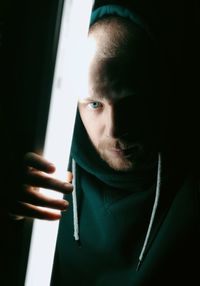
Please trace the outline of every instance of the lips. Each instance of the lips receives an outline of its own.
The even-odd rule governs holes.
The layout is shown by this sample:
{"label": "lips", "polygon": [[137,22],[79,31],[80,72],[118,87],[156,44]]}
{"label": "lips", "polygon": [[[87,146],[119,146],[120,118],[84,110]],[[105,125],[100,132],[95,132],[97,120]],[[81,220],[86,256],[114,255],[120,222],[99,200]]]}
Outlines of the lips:
{"label": "lips", "polygon": [[131,156],[137,152],[138,152],[139,148],[139,146],[137,145],[133,145],[135,146],[131,146],[125,149],[121,148],[110,148],[110,152],[111,151],[117,154],[122,156],[127,157]]}

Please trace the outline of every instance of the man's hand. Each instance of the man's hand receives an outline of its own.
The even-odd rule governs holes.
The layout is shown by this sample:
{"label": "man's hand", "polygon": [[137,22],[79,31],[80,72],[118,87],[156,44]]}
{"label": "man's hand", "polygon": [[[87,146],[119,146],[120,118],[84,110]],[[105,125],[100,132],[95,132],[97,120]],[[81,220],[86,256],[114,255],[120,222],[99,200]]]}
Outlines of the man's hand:
{"label": "man's hand", "polygon": [[[45,195],[38,191],[40,187],[41,188],[49,189],[53,191],[57,191],[64,194],[68,194],[72,192],[73,186],[69,183],[58,180],[52,177],[51,175],[55,170],[55,166],[51,163],[46,160],[41,156],[34,153],[27,153],[24,158],[25,168],[24,181],[21,190],[17,193],[17,198],[12,207],[11,216],[16,219],[24,218],[25,217],[42,219],[49,220],[56,220],[61,218],[61,213],[57,211],[64,211],[68,208],[68,201],[61,199],[55,199]],[[66,181],[71,182],[71,178],[68,178]],[[48,210],[48,208],[55,209],[56,211]],[[40,207],[46,207],[44,209]]]}

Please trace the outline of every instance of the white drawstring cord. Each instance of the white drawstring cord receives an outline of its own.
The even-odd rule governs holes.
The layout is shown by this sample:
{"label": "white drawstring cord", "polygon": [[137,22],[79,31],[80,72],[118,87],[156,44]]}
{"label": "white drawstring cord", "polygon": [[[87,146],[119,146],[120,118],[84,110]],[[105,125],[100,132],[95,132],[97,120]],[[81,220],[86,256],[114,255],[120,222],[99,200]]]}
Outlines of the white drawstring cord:
{"label": "white drawstring cord", "polygon": [[77,200],[76,185],[76,165],[74,160],[72,158],[72,171],[73,177],[72,181],[73,187],[72,197],[73,205],[73,215],[74,231],[74,235],[75,241],[79,241],[79,231],[78,214]]}
{"label": "white drawstring cord", "polygon": [[[158,157],[158,161],[157,178],[156,191],[154,203],[151,215],[150,221],[147,232],[142,249],[139,257],[139,261],[137,266],[136,271],[138,271],[142,261],[146,248],[149,238],[154,220],[156,212],[158,205],[160,195],[161,177],[161,156],[159,152]],[[73,176],[72,183],[74,188],[72,193],[73,207],[73,212],[74,232],[74,237],[76,241],[79,241],[79,232],[78,213],[77,201],[76,186],[76,167],[75,162],[72,158],[72,172]]]}
{"label": "white drawstring cord", "polygon": [[160,195],[161,177],[161,155],[159,152],[158,156],[158,160],[157,177],[156,191],[154,203],[151,215],[150,221],[147,232],[142,249],[139,257],[139,261],[137,265],[136,271],[138,271],[140,267],[146,248],[149,238],[152,228],[152,227],[154,220],[156,212],[158,205],[158,203]]}

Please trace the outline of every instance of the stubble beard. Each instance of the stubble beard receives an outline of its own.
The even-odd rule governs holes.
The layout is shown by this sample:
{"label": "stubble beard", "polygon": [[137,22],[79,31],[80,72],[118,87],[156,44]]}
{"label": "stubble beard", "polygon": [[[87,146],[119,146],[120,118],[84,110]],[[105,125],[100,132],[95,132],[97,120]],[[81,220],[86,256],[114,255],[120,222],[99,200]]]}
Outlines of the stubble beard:
{"label": "stubble beard", "polygon": [[133,162],[124,158],[118,156],[114,157],[115,156],[110,157],[110,155],[104,150],[99,151],[99,152],[101,159],[105,161],[113,170],[120,171],[124,172],[133,170],[134,166]]}
{"label": "stubble beard", "polygon": [[99,143],[97,147],[95,147],[96,150],[99,155],[103,161],[104,161],[114,170],[123,172],[132,171],[135,167],[135,160],[131,157],[127,158],[121,154],[115,154],[111,152],[109,152],[109,149],[115,148],[119,147],[123,149],[128,147],[127,144],[120,142],[122,141],[116,140],[104,140]]}

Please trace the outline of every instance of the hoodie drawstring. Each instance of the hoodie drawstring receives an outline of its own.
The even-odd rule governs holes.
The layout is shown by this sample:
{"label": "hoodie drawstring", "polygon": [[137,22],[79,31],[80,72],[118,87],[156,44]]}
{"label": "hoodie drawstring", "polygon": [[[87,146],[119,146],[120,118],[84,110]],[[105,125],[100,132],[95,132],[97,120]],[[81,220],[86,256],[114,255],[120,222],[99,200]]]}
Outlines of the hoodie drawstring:
{"label": "hoodie drawstring", "polygon": [[[161,155],[159,152],[158,156],[158,160],[157,177],[156,189],[155,198],[153,206],[151,215],[150,220],[145,238],[142,249],[140,253],[139,260],[137,266],[136,271],[139,271],[146,249],[149,239],[153,224],[158,206],[159,199],[160,195],[161,183]],[[76,182],[76,164],[73,158],[72,161],[72,170],[73,178],[72,183],[74,188],[72,193],[73,209],[73,213],[74,231],[74,235],[75,241],[79,241],[79,231],[78,212],[77,201]]]}
{"label": "hoodie drawstring", "polygon": [[76,164],[73,158],[72,161],[72,171],[73,177],[72,181],[73,187],[72,197],[73,205],[73,214],[74,230],[74,237],[75,241],[79,241],[79,230],[78,213],[77,200],[76,183]]}
{"label": "hoodie drawstring", "polygon": [[141,252],[139,258],[139,260],[137,266],[136,271],[139,271],[139,269],[141,265],[145,252],[152,228],[156,213],[156,212],[158,205],[160,195],[161,183],[161,155],[159,152],[158,157],[158,161],[157,176],[156,191],[155,198],[151,215],[149,224],[146,235]]}

